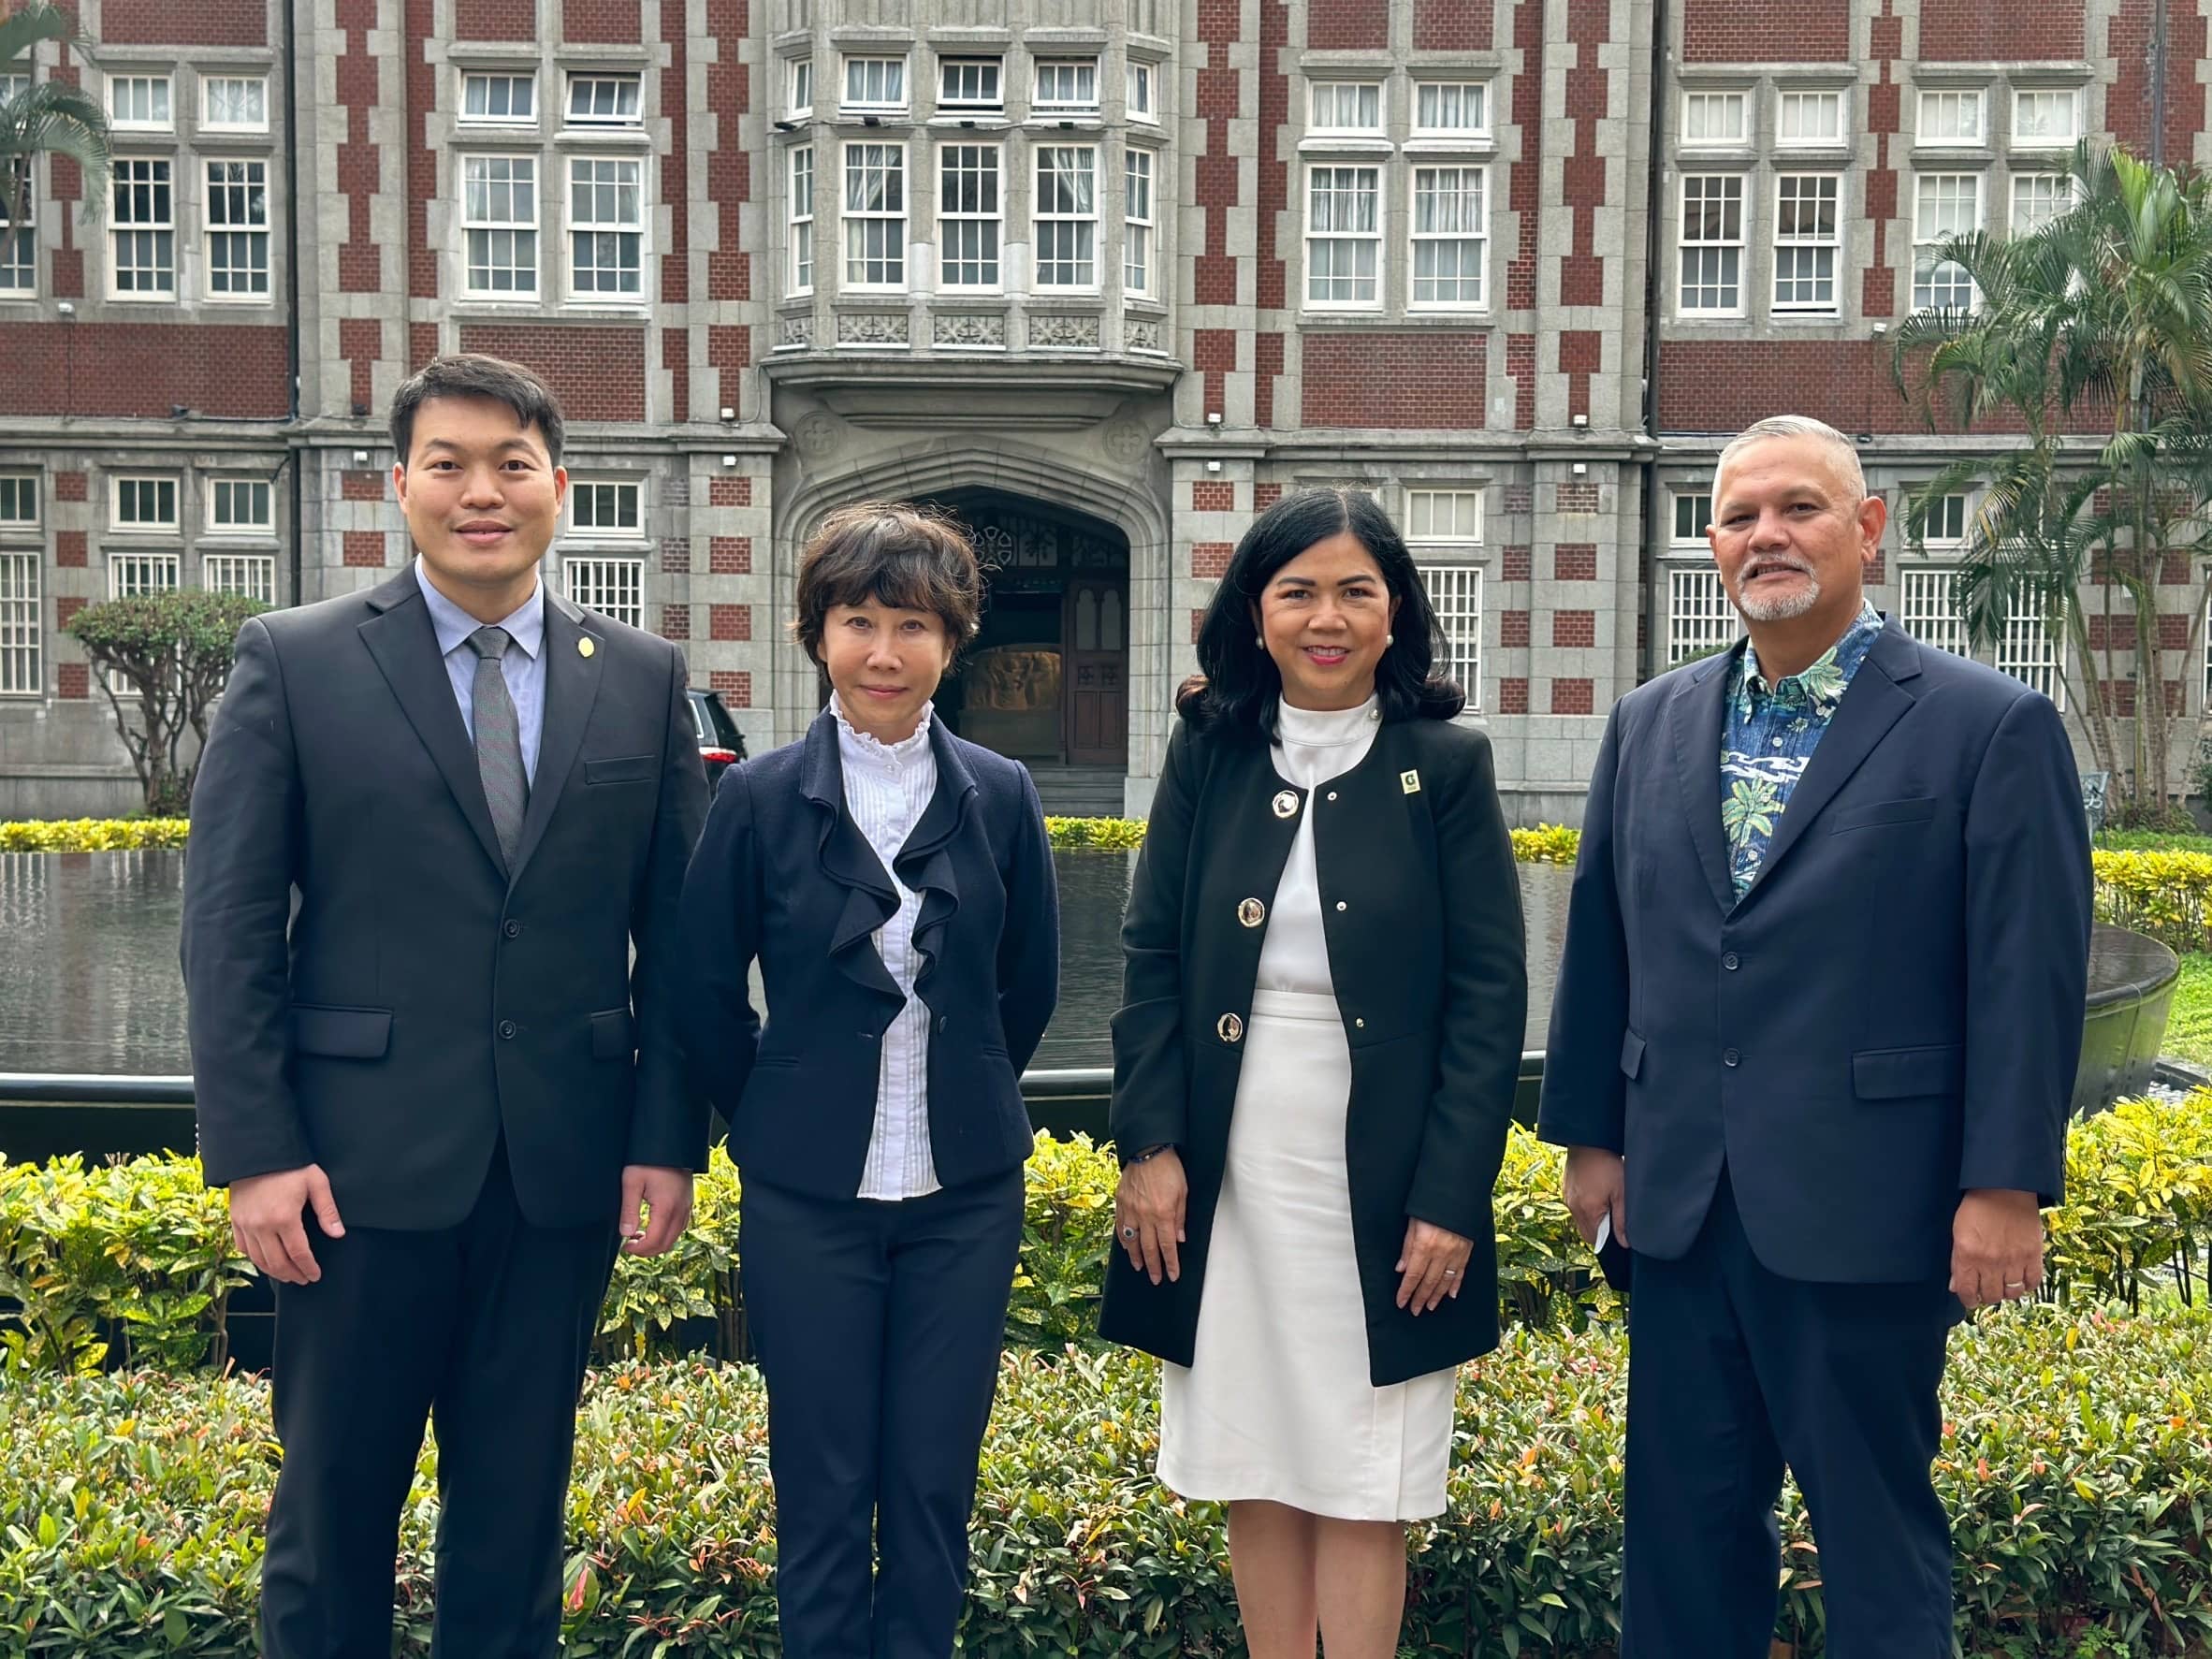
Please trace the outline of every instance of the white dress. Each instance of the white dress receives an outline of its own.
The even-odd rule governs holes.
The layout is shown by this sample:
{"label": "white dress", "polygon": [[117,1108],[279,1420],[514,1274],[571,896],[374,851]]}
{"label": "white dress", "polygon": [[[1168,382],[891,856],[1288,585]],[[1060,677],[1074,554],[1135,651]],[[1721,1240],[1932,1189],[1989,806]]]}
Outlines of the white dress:
{"label": "white dress", "polygon": [[[1345,1149],[1351,1063],[1329,968],[1310,809],[1304,813],[1269,912],[1203,1286],[1192,1367],[1164,1366],[1159,1479],[1187,1499],[1273,1501],[1329,1518],[1366,1521],[1413,1520],[1443,1512],[1456,1372],[1448,1369],[1380,1389],[1370,1384],[1365,1311],[1354,1255]],[[1279,705],[1274,765],[1287,780],[1315,790],[1360,764],[1372,745],[1379,713],[1374,699],[1359,709],[1323,714]]]}

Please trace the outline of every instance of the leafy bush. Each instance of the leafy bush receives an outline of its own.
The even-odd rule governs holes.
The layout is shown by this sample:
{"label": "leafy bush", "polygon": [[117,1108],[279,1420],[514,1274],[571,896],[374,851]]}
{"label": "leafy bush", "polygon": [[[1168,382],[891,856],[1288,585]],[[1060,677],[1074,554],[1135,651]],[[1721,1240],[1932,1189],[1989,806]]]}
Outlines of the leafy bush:
{"label": "leafy bush", "polygon": [[[1954,1517],[1959,1651],[2057,1655],[2099,1632],[2130,1654],[2175,1653],[2212,1634],[2212,1579],[2202,1542],[2212,1521],[2212,1319],[2200,1311],[2130,1320],[2030,1306],[1986,1314],[1954,1339],[1936,1482]],[[250,1655],[260,1533],[277,1465],[260,1385],[215,1375],[24,1378],[0,1397],[0,1656]],[[1156,1484],[1157,1365],[1137,1355],[1009,1356],[980,1470],[964,1653],[978,1659],[1112,1653],[1152,1659],[1241,1654],[1220,1508],[1179,1500]],[[1602,1657],[1616,1641],[1626,1343],[1609,1327],[1575,1335],[1513,1332],[1498,1353],[1462,1370],[1448,1513],[1412,1529],[1405,1647],[1425,1655]],[[587,1386],[569,1505],[565,1652],[588,1656],[691,1654],[766,1659],[780,1651],[773,1608],[774,1521],[764,1397],[751,1369],[693,1361],[604,1369]],[[400,1556],[401,1652],[428,1650],[435,1461],[426,1451],[403,1514]],[[1786,1605],[1777,1634],[1819,1651],[1819,1564],[1795,1489],[1783,1499]]]}
{"label": "leafy bush", "polygon": [[2212,895],[2212,854],[2181,851],[2093,851],[2097,918],[2148,935],[2180,953],[2212,949],[2212,926],[2208,926],[2207,896]]}
{"label": "leafy bush", "polygon": [[2138,1306],[2144,1288],[2171,1289],[2193,1302],[2201,1289],[2207,1241],[2212,1238],[2212,1113],[2202,1094],[2181,1111],[2149,1100],[2125,1101],[2075,1126],[2066,1148],[2066,1184],[2073,1201],[2047,1217],[2046,1278],[2051,1294],[2063,1302]]}
{"label": "leafy bush", "polygon": [[0,822],[0,851],[78,852],[182,847],[187,837],[188,821],[182,818],[143,818],[139,819],[24,821]]}
{"label": "leafy bush", "polygon": [[1146,821],[1116,818],[1070,817],[1048,816],[1045,821],[1049,842],[1056,849],[1089,848],[1122,851],[1142,846],[1145,834]]}
{"label": "leafy bush", "polygon": [[1575,864],[1578,856],[1580,830],[1560,825],[1539,825],[1529,829],[1514,829],[1509,832],[1516,860],[1524,863]]}
{"label": "leafy bush", "polygon": [[2187,833],[2107,829],[2099,832],[2094,838],[2094,848],[2099,851],[2187,851],[2212,853],[2212,837],[2193,830]]}

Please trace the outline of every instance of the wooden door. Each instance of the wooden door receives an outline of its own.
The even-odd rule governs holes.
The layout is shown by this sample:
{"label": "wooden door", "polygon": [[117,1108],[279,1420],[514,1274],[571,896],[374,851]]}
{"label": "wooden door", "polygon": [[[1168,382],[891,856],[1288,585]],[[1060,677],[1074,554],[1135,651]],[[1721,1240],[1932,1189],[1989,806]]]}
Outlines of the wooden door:
{"label": "wooden door", "polygon": [[1079,572],[1071,574],[1064,600],[1062,636],[1067,645],[1062,675],[1066,749],[1070,764],[1127,766],[1127,674],[1126,577],[1118,574]]}

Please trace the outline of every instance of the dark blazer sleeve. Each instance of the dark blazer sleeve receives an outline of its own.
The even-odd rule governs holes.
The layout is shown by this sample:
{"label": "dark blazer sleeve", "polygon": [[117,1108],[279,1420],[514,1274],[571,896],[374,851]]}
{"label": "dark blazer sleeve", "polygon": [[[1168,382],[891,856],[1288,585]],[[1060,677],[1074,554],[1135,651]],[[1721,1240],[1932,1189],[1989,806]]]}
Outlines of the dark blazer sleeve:
{"label": "dark blazer sleeve", "polygon": [[238,633],[233,669],[202,755],[192,796],[181,942],[204,1180],[211,1186],[305,1166],[314,1161],[289,1084],[289,924],[292,887],[300,841],[300,788],[281,662],[265,623],[250,618]]}
{"label": "dark blazer sleeve", "polygon": [[1503,820],[1488,738],[1473,733],[1477,741],[1436,813],[1444,957],[1444,979],[1436,1090],[1430,1101],[1407,1205],[1408,1215],[1469,1238],[1492,1230],[1491,1199],[1510,1123],[1526,1019],[1525,934],[1510,837]]}
{"label": "dark blazer sleeve", "polygon": [[1124,1158],[1153,1145],[1184,1143],[1186,1134],[1188,1086],[1183,1039],[1183,906],[1198,788],[1188,730],[1178,718],[1166,750],[1121,932],[1125,966],[1123,1001],[1112,1020],[1114,1074],[1109,1129]]}
{"label": "dark blazer sleeve", "polygon": [[2032,694],[2016,699],[2001,720],[1977,772],[1966,817],[1966,941],[1968,980],[1963,1138],[1958,1186],[2031,1191],[2047,1207],[2062,1198],[2065,1130],[2080,1049],[2093,895],[2089,844],[2077,772],[2060,718],[2048,698]]}
{"label": "dark blazer sleeve", "polygon": [[732,766],[721,778],[684,881],[680,935],[685,982],[681,992],[679,1038],[694,1083],[727,1121],[734,1119],[757,1055],[762,1023],[750,1000],[749,969],[760,950],[763,915],[762,880],[751,788],[755,761]]}
{"label": "dark blazer sleeve", "polygon": [[1619,1061],[1628,1026],[1629,965],[1622,903],[1616,880],[1612,804],[1619,764],[1621,706],[1616,705],[1606,730],[1589,789],[1571,893],[1563,959],[1557,976],[1548,1036],[1538,1127],[1539,1137],[1551,1143],[1622,1151],[1624,1143],[1625,1085]]}
{"label": "dark blazer sleeve", "polygon": [[1056,880],[1040,798],[1026,768],[1018,768],[1020,794],[1004,876],[1006,886],[1005,923],[997,955],[999,1015],[1010,1058],[1017,1075],[1028,1067],[1056,1005],[1059,969],[1059,925]]}
{"label": "dark blazer sleeve", "polygon": [[680,924],[686,869],[706,814],[706,788],[688,705],[686,663],[679,648],[669,651],[669,698],[657,817],[641,895],[633,910],[633,1002],[639,1027],[638,1075],[628,1157],[629,1163],[703,1171],[706,1168],[707,1113],[704,1096],[690,1083],[678,1040],[677,985],[681,970]]}

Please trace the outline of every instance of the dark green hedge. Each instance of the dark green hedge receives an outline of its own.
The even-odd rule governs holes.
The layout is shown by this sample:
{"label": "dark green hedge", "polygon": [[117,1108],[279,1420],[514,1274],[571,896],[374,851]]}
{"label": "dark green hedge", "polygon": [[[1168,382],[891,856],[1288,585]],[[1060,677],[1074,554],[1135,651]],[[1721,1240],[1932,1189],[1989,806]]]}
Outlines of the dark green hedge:
{"label": "dark green hedge", "polygon": [[[2129,1320],[2029,1305],[1985,1317],[1955,1338],[1938,1483],[1956,1518],[1960,1650],[1971,1656],[2182,1653],[2212,1634],[2205,1534],[2212,1518],[2212,1317],[2180,1310]],[[0,1655],[249,1655],[260,1532],[277,1464],[261,1386],[207,1373],[16,1376],[0,1398]],[[1010,1358],[984,1457],[974,1529],[976,1572],[963,1649],[968,1655],[1215,1655],[1240,1652],[1219,1511],[1177,1501],[1155,1484],[1157,1366],[1142,1358],[1078,1352]],[[1625,1344],[1616,1330],[1571,1335],[1515,1331],[1498,1353],[1463,1372],[1449,1514],[1413,1530],[1406,1648],[1422,1655],[1609,1654],[1617,1585]],[[766,1477],[764,1400],[751,1369],[690,1361],[596,1372],[584,1405],[570,1516],[568,1653],[581,1655],[775,1655],[773,1497]],[[404,1653],[427,1651],[434,1483],[427,1453],[406,1508],[400,1556]],[[1783,1512],[1790,1577],[1782,1636],[1818,1652],[1819,1564],[1794,1490]]]}

